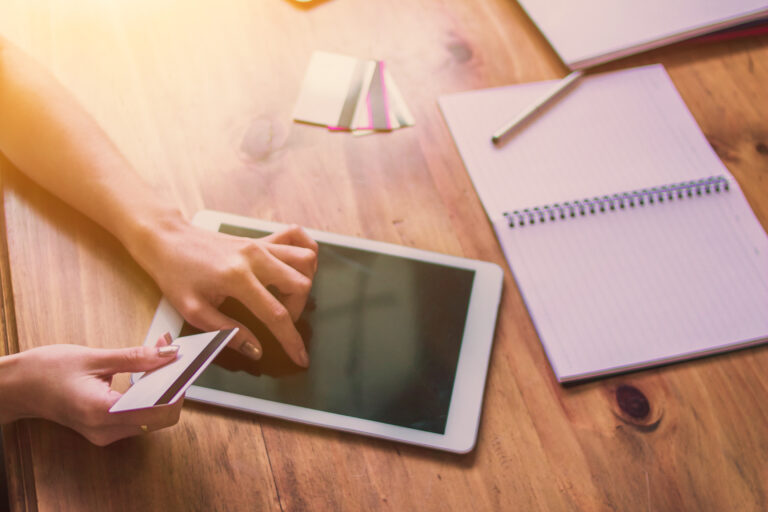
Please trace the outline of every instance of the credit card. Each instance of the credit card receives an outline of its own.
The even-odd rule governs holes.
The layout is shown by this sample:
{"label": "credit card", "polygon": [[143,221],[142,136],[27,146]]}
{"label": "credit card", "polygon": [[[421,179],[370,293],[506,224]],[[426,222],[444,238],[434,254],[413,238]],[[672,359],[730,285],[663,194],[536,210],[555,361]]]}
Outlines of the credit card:
{"label": "credit card", "polygon": [[113,413],[147,408],[175,403],[198,377],[210,364],[237,332],[237,328],[226,330],[215,331],[177,338],[172,344],[180,346],[175,361],[157,369],[143,374],[121,397],[109,410]]}

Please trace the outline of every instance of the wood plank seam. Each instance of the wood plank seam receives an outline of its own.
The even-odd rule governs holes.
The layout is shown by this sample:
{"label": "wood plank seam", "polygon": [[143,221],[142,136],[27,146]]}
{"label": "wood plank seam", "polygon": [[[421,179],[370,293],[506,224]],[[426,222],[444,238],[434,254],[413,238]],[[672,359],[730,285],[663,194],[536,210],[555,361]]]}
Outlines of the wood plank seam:
{"label": "wood plank seam", "polygon": [[285,512],[285,510],[279,488],[278,482],[273,467],[267,440],[265,437],[263,428],[260,425],[260,431],[264,445],[270,472],[273,482],[275,486],[275,491],[277,495],[277,499],[281,512]]}

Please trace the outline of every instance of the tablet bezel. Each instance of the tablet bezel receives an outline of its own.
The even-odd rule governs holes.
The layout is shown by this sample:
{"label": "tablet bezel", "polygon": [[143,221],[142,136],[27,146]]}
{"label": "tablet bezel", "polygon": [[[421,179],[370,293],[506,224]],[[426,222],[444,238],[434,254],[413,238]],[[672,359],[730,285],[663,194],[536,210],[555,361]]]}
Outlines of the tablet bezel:
{"label": "tablet bezel", "polygon": [[[459,453],[467,453],[475,447],[489,361],[502,289],[503,270],[496,264],[432,252],[398,245],[341,235],[310,229],[305,229],[316,241],[471,270],[475,272],[457,366],[444,434],[434,433],[236,394],[193,385],[187,390],[186,399],[275,417],[293,421]],[[287,225],[205,209],[194,216],[193,225],[218,232],[221,223],[270,232],[282,229]],[[144,345],[154,345],[155,341],[167,331],[177,337],[185,321],[163,296],[158,307],[145,340]]]}

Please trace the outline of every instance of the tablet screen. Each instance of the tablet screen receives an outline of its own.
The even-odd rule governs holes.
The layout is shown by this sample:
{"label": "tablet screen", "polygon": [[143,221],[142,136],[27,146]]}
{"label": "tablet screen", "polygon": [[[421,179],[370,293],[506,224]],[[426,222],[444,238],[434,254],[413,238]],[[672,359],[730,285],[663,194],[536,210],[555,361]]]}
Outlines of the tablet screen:
{"label": "tablet screen", "polygon": [[[194,384],[202,387],[440,434],[444,434],[475,271],[320,242],[318,267],[308,305],[297,324],[311,358],[307,370],[294,365],[269,331],[238,302],[228,299],[220,310],[249,327],[263,344],[264,352],[261,360],[253,363],[232,349],[225,349]],[[260,237],[268,233],[222,223],[218,231],[239,236]],[[185,324],[181,335],[197,332]]]}

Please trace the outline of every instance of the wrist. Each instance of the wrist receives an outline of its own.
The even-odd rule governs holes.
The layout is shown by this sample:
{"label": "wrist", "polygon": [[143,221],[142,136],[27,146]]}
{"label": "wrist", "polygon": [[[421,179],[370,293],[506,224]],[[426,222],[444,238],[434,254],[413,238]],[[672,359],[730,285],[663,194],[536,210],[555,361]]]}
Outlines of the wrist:
{"label": "wrist", "polygon": [[31,407],[31,402],[27,400],[25,392],[28,388],[27,377],[30,370],[24,368],[27,357],[24,352],[16,354],[0,357],[0,425],[12,422],[22,418],[34,416]]}
{"label": "wrist", "polygon": [[118,237],[137,263],[154,278],[159,277],[154,275],[151,269],[153,263],[166,245],[180,233],[189,228],[189,223],[177,208],[160,206],[158,207],[144,208],[141,214],[135,216]]}

